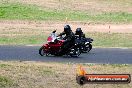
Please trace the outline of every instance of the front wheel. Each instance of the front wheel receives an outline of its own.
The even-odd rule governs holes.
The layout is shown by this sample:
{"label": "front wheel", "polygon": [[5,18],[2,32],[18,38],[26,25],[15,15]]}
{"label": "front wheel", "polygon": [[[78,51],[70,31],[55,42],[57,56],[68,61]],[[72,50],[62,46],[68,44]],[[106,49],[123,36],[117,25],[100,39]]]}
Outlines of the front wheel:
{"label": "front wheel", "polygon": [[92,45],[91,44],[87,44],[86,46],[85,44],[85,48],[84,52],[88,53],[92,48]]}
{"label": "front wheel", "polygon": [[39,54],[42,56],[46,55],[46,53],[44,51],[44,46],[42,46],[39,50]]}

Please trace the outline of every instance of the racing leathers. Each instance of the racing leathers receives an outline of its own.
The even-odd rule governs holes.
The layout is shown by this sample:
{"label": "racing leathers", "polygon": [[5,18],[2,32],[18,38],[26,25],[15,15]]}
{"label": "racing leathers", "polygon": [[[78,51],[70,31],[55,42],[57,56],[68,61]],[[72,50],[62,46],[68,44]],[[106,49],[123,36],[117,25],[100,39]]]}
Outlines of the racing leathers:
{"label": "racing leathers", "polygon": [[65,53],[70,47],[74,45],[75,41],[75,36],[73,32],[71,31],[67,33],[63,32],[58,35],[60,36],[65,35],[65,37],[63,39],[65,40],[62,46],[61,47],[61,51],[59,52],[64,53]]}

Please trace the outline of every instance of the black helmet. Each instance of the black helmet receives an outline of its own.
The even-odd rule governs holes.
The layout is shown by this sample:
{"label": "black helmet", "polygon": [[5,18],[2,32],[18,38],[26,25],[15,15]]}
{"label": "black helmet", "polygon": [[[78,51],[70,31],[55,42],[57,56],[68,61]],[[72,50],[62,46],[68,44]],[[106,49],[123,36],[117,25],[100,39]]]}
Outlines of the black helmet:
{"label": "black helmet", "polygon": [[76,30],[76,34],[79,35],[83,32],[82,31],[81,28],[77,28]]}
{"label": "black helmet", "polygon": [[71,27],[68,25],[67,24],[64,28],[64,32],[67,33],[69,33],[71,31]]}

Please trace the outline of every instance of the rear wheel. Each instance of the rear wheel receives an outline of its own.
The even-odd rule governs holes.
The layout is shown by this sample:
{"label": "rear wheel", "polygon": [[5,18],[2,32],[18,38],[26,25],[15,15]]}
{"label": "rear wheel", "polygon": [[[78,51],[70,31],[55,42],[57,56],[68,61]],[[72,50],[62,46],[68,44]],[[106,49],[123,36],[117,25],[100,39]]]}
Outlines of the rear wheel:
{"label": "rear wheel", "polygon": [[42,46],[39,50],[39,54],[42,56],[46,55],[46,53],[44,51],[44,46]]}
{"label": "rear wheel", "polygon": [[74,53],[75,54],[70,54],[71,57],[78,57],[81,53],[80,49],[78,47],[77,49],[73,49],[75,50]]}
{"label": "rear wheel", "polygon": [[76,54],[78,57],[81,53],[80,48],[77,48],[76,53]]}

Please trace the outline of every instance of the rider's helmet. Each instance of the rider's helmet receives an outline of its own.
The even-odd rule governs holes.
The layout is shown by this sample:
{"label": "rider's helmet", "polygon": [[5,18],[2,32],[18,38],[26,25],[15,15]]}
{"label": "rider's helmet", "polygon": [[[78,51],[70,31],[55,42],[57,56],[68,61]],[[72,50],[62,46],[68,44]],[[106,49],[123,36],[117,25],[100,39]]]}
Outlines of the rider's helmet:
{"label": "rider's helmet", "polygon": [[77,28],[75,33],[76,35],[80,35],[82,32],[81,28]]}
{"label": "rider's helmet", "polygon": [[64,32],[66,33],[70,33],[71,31],[71,27],[69,25],[65,25],[67,26],[64,26]]}

